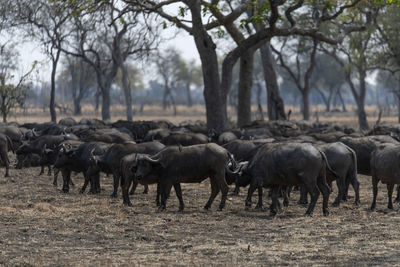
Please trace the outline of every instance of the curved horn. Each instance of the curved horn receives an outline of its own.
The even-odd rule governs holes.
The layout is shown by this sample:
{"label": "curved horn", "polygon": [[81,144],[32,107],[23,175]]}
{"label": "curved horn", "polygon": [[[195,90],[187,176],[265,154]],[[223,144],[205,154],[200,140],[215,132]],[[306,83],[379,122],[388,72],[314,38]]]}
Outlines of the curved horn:
{"label": "curved horn", "polygon": [[32,133],[34,137],[38,137],[38,135],[34,127],[32,130]]}
{"label": "curved horn", "polygon": [[146,156],[142,159],[144,159],[152,163],[159,163],[161,159],[162,158],[160,158],[156,160],[151,158],[147,156]]}

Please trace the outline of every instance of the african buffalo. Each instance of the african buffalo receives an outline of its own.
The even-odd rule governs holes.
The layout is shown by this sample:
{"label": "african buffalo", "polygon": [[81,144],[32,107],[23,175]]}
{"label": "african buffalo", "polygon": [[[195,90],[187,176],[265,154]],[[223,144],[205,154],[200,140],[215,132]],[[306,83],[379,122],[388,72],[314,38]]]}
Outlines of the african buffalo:
{"label": "african buffalo", "polygon": [[[224,208],[228,190],[228,186],[225,180],[225,166],[233,159],[230,153],[222,147],[214,143],[210,143],[183,147],[173,146],[167,147],[158,153],[151,157],[147,157],[137,160],[137,166],[136,177],[142,183],[159,183],[160,187],[161,199],[160,210],[166,210],[166,201],[169,196],[172,185],[176,186],[181,183],[199,183],[209,177],[211,184],[211,194],[209,199],[204,208],[208,210],[220,190],[222,195],[219,207],[220,211]],[[180,205],[179,209],[183,211],[183,202],[181,192],[176,192]]]}
{"label": "african buffalo", "polygon": [[96,156],[90,157],[90,165],[87,173],[90,178],[102,172],[109,174],[113,174],[114,184],[114,190],[110,197],[117,197],[119,182],[121,176],[120,163],[121,159],[125,156],[133,153],[152,154],[156,153],[165,147],[164,145],[157,141],[148,142],[137,144],[130,143],[120,144],[115,144],[110,147],[104,155],[100,156]]}
{"label": "african buffalo", "polygon": [[[337,184],[338,190],[338,194],[334,202],[333,201],[333,206],[339,206],[340,202],[347,198],[347,193],[349,184],[351,183],[355,192],[355,204],[360,204],[359,195],[359,183],[357,179],[357,157],[355,152],[349,147],[340,142],[333,143],[325,144],[320,144],[316,145],[326,156],[329,165],[335,173],[335,175],[328,171],[327,170],[326,177],[328,184],[332,183],[335,179]],[[307,195],[305,190],[301,190],[301,197],[299,203],[302,204],[307,204]]]}
{"label": "african buffalo", "polygon": [[272,215],[276,215],[279,204],[278,199],[279,188],[283,187],[304,184],[311,195],[311,201],[305,215],[311,215],[314,208],[320,192],[321,191],[323,195],[323,212],[326,216],[329,213],[328,208],[328,202],[330,191],[329,187],[326,182],[326,172],[327,160],[325,154],[312,145],[305,143],[276,143],[272,144],[266,144],[260,147],[248,166],[243,170],[238,183],[241,187],[250,184],[246,201],[246,207],[250,207],[252,194],[258,187],[258,201],[257,208],[262,208],[262,187],[271,187],[271,193],[272,203],[270,209]]}
{"label": "african buffalo", "polygon": [[395,184],[400,184],[400,145],[390,144],[385,144],[377,147],[373,152],[371,156],[371,169],[373,192],[373,200],[371,206],[371,210],[375,209],[378,190],[377,186],[379,181],[383,183],[387,184],[388,196],[388,208],[391,209],[393,208],[392,200],[392,196],[393,190]]}
{"label": "african buffalo", "polygon": [[101,155],[105,153],[111,145],[106,143],[96,142],[92,142],[90,143],[84,143],[80,145],[76,148],[70,148],[66,146],[63,147],[58,154],[54,167],[60,170],[62,174],[63,178],[63,186],[62,190],[65,194],[69,192],[70,177],[72,171],[77,172],[82,172],[85,178],[85,182],[81,190],[81,194],[84,192],[88,184],[90,178],[91,178],[91,193],[98,193],[100,189],[98,182],[99,177],[88,177],[87,171],[89,167],[89,161],[91,155]]}

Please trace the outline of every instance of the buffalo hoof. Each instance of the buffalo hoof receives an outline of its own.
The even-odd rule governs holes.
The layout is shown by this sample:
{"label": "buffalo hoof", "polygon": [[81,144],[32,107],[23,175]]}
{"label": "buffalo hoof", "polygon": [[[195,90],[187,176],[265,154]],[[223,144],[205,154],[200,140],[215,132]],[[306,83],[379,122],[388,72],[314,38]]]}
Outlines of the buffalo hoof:
{"label": "buffalo hoof", "polygon": [[148,190],[144,190],[142,194],[148,194]]}
{"label": "buffalo hoof", "polygon": [[185,207],[179,207],[178,212],[183,212],[184,208]]}
{"label": "buffalo hoof", "polygon": [[64,193],[68,193],[69,191],[69,189],[63,188],[62,191]]}
{"label": "buffalo hoof", "polygon": [[400,202],[400,198],[396,197],[397,198],[393,201],[396,202]]}
{"label": "buffalo hoof", "polygon": [[305,215],[307,217],[312,217],[312,213],[306,212]]}
{"label": "buffalo hoof", "polygon": [[262,205],[256,205],[254,209],[256,211],[263,211],[264,209]]}
{"label": "buffalo hoof", "polygon": [[278,213],[274,210],[270,210],[270,216],[275,217],[277,214]]}
{"label": "buffalo hoof", "polygon": [[129,195],[134,195],[134,192],[129,192]]}
{"label": "buffalo hoof", "polygon": [[388,209],[393,209],[393,206],[390,202],[388,205]]}
{"label": "buffalo hoof", "polygon": [[218,209],[220,211],[222,211],[224,209],[224,205],[220,205]]}
{"label": "buffalo hoof", "polygon": [[166,207],[164,206],[159,206],[158,211],[158,212],[162,212],[166,211]]}
{"label": "buffalo hoof", "polygon": [[124,202],[123,205],[129,207],[133,207],[133,204],[130,202]]}
{"label": "buffalo hoof", "polygon": [[[82,189],[78,191],[80,192],[78,193],[82,194],[86,191]],[[90,192],[91,191],[87,192],[90,193]]]}
{"label": "buffalo hoof", "polygon": [[10,177],[10,176],[7,172],[4,177]]}
{"label": "buffalo hoof", "polygon": [[360,200],[356,200],[354,203],[355,206],[359,206],[361,204]]}
{"label": "buffalo hoof", "polygon": [[117,193],[113,193],[109,196],[112,198],[117,198]]}
{"label": "buffalo hoof", "polygon": [[303,205],[308,204],[308,201],[306,200],[300,200],[299,199],[298,204]]}
{"label": "buffalo hoof", "polygon": [[335,200],[332,204],[333,207],[338,207],[340,203],[338,200]]}
{"label": "buffalo hoof", "polygon": [[323,214],[324,216],[328,216],[329,214],[329,210],[325,209],[324,211],[323,209]]}
{"label": "buffalo hoof", "polygon": [[208,211],[210,207],[209,205],[205,205],[204,207],[205,208],[203,209]]}

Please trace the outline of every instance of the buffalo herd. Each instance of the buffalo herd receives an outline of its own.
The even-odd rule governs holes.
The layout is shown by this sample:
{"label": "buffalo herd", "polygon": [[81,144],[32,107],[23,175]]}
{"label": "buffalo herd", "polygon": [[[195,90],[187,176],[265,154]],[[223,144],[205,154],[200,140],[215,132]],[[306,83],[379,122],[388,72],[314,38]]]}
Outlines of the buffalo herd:
{"label": "buffalo herd", "polygon": [[[387,185],[389,210],[393,208],[392,195],[395,184],[400,184],[400,125],[384,124],[375,125],[372,131],[361,133],[351,128],[338,124],[307,121],[255,121],[249,125],[219,133],[199,121],[188,121],[175,125],[167,121],[120,121],[108,123],[95,119],[83,119],[77,123],[73,118],[65,118],[56,123],[28,123],[24,124],[10,123],[0,125],[0,158],[6,169],[5,176],[10,176],[8,152],[16,153],[16,168],[41,166],[40,176],[48,167],[48,174],[54,173],[54,187],[58,184],[57,179],[60,172],[63,180],[62,192],[67,193],[74,184],[71,178],[71,173],[83,173],[84,182],[80,192],[84,192],[90,183],[89,193],[97,194],[101,191],[100,172],[113,176],[113,190],[110,197],[118,198],[118,189],[121,188],[123,204],[133,206],[129,196],[134,193],[138,184],[144,185],[144,193],[148,193],[148,184],[157,184],[157,195],[156,202],[159,209],[164,211],[172,186],[179,201],[179,211],[184,210],[181,183],[199,183],[208,178],[211,186],[211,194],[204,208],[209,209],[218,193],[221,192],[220,211],[224,208],[230,185],[235,184],[234,194],[238,194],[241,187],[249,186],[244,208],[251,208],[253,192],[257,190],[258,194],[257,210],[263,207],[263,188],[268,188],[271,199],[270,211],[273,216],[282,208],[278,197],[283,197],[283,204],[287,207],[291,191],[297,188],[300,192],[299,204],[307,204],[310,197],[306,215],[311,215],[321,193],[323,198],[322,205],[323,214],[327,215],[332,182],[336,181],[338,193],[332,205],[339,206],[342,201],[346,201],[350,183],[355,193],[355,205],[360,203],[357,173],[372,176],[373,198],[371,209],[375,208],[379,180]],[[399,188],[396,200],[400,201]]]}

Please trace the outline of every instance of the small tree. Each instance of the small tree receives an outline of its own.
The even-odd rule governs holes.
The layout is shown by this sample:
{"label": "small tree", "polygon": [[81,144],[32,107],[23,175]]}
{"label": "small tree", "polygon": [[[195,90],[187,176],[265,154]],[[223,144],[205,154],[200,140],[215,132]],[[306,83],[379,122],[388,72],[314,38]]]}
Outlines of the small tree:
{"label": "small tree", "polygon": [[19,62],[19,55],[16,51],[11,48],[15,45],[11,43],[6,43],[0,46],[0,113],[2,114],[3,122],[7,122],[7,117],[12,109],[19,105],[19,106],[23,106],[27,93],[27,87],[25,83],[27,79],[35,68],[36,62],[32,65],[32,67],[26,74],[22,75],[16,85],[13,85],[12,82],[15,78],[13,74],[18,68],[17,62]]}

